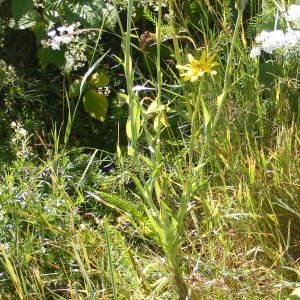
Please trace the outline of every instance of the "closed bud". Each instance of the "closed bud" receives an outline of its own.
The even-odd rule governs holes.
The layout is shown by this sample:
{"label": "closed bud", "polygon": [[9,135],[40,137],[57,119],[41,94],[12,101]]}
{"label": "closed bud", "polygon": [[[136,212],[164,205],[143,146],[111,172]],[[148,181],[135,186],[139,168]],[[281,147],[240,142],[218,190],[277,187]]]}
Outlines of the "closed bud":
{"label": "closed bud", "polygon": [[237,10],[242,10],[242,12],[245,8],[248,2],[248,0],[236,0],[236,4],[235,6]]}

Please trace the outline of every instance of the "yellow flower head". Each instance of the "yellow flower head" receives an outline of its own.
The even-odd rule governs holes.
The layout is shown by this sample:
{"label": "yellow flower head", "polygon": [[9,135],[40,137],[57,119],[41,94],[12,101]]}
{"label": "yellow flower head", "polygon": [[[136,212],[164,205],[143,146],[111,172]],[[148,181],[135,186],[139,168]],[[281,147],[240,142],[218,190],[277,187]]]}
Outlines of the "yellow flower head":
{"label": "yellow flower head", "polygon": [[188,81],[189,79],[192,83],[193,82],[197,81],[199,77],[203,77],[205,73],[209,73],[213,75],[217,74],[217,72],[211,68],[219,64],[217,62],[213,62],[215,55],[210,56],[208,59],[206,50],[202,50],[201,56],[199,60],[197,60],[190,54],[187,55],[189,63],[185,65],[176,65],[176,69],[187,71],[179,76],[182,76],[184,81]]}

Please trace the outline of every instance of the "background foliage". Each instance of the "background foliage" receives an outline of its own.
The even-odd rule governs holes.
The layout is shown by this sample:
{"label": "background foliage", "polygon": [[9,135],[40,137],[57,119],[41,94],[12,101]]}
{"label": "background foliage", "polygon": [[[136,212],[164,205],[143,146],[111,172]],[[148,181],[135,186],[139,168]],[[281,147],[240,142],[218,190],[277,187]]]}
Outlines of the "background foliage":
{"label": "background foliage", "polygon": [[[285,30],[285,16],[279,8],[289,6],[293,1],[249,1],[244,11],[235,9],[235,1],[199,0],[140,1],[64,0],[1,0],[0,5],[0,163],[0,296],[10,299],[285,299],[299,284],[300,173],[299,104],[299,51],[287,56],[283,53],[272,54],[264,53],[258,58],[252,59],[249,54],[257,34],[263,30],[274,30],[274,14],[279,28]],[[198,60],[202,49],[215,56],[217,76],[204,75],[198,83],[184,82],[175,65],[186,65],[188,52]]]}

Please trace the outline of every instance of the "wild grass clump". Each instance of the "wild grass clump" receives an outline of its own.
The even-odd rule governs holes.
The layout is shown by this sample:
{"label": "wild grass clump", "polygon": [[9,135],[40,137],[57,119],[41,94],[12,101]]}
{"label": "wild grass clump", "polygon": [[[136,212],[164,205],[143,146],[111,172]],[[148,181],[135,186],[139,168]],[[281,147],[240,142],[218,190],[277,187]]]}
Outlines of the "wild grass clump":
{"label": "wild grass clump", "polygon": [[[0,293],[4,298],[23,299],[285,299],[299,285],[300,172],[299,103],[299,65],[296,58],[300,55],[294,48],[288,53],[279,50],[256,57],[250,57],[252,44],[258,43],[254,36],[263,30],[262,16],[271,8],[277,12],[275,23],[296,30],[285,16],[285,4],[274,1],[269,5],[238,0],[221,3],[217,1],[183,1],[179,4],[175,1],[158,1],[154,9],[144,7],[145,19],[151,22],[152,30],[141,34],[132,13],[135,1],[128,0],[126,22],[122,11],[114,16],[119,27],[114,34],[120,36],[122,53],[105,52],[88,70],[81,80],[78,105],[89,77],[107,56],[123,67],[125,89],[119,96],[128,118],[125,128],[119,128],[115,154],[86,147],[71,148],[68,143],[76,122],[76,110],[68,105],[69,119],[59,130],[53,125],[52,138],[46,141],[40,136],[39,153],[35,151],[34,132],[29,132],[19,119],[10,123],[10,162],[3,162],[0,180]],[[121,143],[122,131],[127,137],[127,148]],[[170,56],[166,59],[164,49],[168,49]],[[114,0],[114,12],[120,8]],[[197,12],[204,16],[200,20],[196,18]],[[69,96],[65,89],[64,94],[69,104]],[[247,28],[246,19],[251,23]]]}

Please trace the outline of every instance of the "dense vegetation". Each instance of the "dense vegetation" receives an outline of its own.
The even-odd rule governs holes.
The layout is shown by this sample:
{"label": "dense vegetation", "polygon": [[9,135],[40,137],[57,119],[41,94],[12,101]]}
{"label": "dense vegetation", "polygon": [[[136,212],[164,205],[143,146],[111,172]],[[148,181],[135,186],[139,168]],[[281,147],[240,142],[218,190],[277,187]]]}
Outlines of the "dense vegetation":
{"label": "dense vegetation", "polygon": [[0,299],[299,299],[300,277],[300,138],[299,133],[300,101],[300,5],[299,1],[191,0],[110,0],[0,0],[0,7],[0,232]]}

